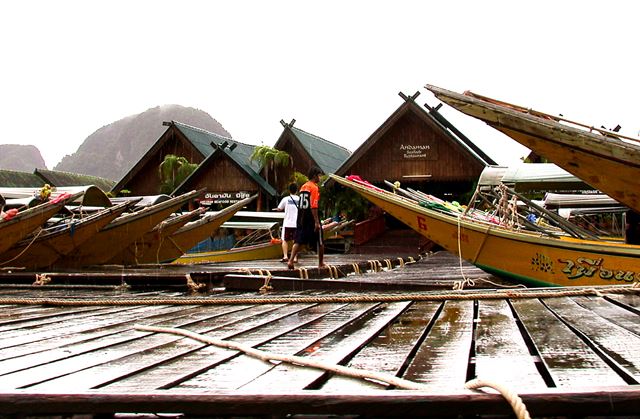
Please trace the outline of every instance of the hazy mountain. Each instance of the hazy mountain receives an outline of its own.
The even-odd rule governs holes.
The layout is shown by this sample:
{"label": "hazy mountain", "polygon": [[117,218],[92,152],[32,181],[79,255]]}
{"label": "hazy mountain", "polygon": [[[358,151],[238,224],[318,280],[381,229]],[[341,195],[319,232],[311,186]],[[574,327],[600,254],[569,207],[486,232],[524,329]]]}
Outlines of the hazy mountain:
{"label": "hazy mountain", "polygon": [[32,145],[3,144],[5,145],[0,145],[0,169],[27,172],[32,173],[36,168],[41,169],[46,169],[46,164],[38,148]]}
{"label": "hazy mountain", "polygon": [[175,105],[163,105],[148,110],[140,114],[129,116],[105,126],[99,129],[85,139],[83,143],[74,154],[65,156],[54,168],[54,170],[64,171],[97,176],[113,180],[120,180],[160,137],[167,127],[162,125],[162,121],[169,121],[173,120],[198,127],[224,136],[231,137],[222,125],[205,112],[197,109]]}

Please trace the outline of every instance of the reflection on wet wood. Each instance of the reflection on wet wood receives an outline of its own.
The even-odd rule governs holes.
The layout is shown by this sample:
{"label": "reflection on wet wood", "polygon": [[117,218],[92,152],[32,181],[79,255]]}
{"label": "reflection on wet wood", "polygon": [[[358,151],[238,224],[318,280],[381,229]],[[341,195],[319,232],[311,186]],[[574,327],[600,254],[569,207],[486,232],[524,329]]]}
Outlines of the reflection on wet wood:
{"label": "reflection on wet wood", "polygon": [[[637,295],[563,296],[539,298],[445,299],[436,301],[364,302],[327,302],[324,297],[359,295],[355,293],[299,292],[300,296],[317,297],[317,302],[260,304],[255,301],[220,305],[107,305],[121,296],[183,299],[182,293],[121,291],[106,293],[96,290],[3,291],[0,287],[0,296],[38,296],[105,299],[105,305],[72,307],[6,305],[0,314],[0,390],[18,400],[32,400],[27,393],[55,394],[61,397],[47,401],[51,411],[62,412],[63,400],[77,400],[72,395],[89,391],[96,400],[112,400],[112,411],[132,411],[125,398],[151,393],[175,397],[172,412],[203,412],[203,405],[187,402],[189,394],[205,395],[222,412],[244,415],[259,411],[258,399],[264,404],[262,412],[270,412],[273,406],[299,413],[319,413],[312,397],[320,397],[327,405],[345,403],[353,407],[360,395],[385,394],[366,403],[395,404],[406,394],[432,402],[411,404],[413,415],[443,415],[452,412],[484,413],[509,412],[494,394],[478,395],[462,388],[467,380],[478,377],[504,383],[533,403],[532,413],[560,415],[627,414],[640,411],[640,318]],[[379,383],[334,376],[323,371],[292,365],[259,361],[234,350],[223,349],[171,334],[134,331],[135,324],[182,328],[214,337],[233,340],[266,351],[299,356],[388,373],[428,385],[429,391],[416,393],[390,388]],[[219,293],[206,298],[246,298],[258,295]],[[14,405],[0,397],[0,414],[12,411]],[[297,395],[298,405],[283,403],[286,395]],[[361,402],[354,412],[376,414]],[[34,400],[33,406],[47,407],[43,399]],[[229,400],[245,401],[234,408]],[[148,412],[145,402],[135,406]]]}

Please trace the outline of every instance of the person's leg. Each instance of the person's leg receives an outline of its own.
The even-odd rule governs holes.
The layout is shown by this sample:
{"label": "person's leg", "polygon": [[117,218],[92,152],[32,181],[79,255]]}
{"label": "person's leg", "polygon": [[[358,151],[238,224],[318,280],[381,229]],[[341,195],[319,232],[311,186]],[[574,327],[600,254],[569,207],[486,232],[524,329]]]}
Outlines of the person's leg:
{"label": "person's leg", "polygon": [[293,244],[292,248],[291,255],[288,261],[288,269],[294,269],[294,261],[298,260],[297,259],[297,256],[299,249],[300,244],[296,242],[296,243]]}
{"label": "person's leg", "polygon": [[282,262],[287,262],[288,260],[288,243],[285,236],[282,239],[282,247],[283,255]]}
{"label": "person's leg", "polygon": [[319,243],[318,246],[318,265],[319,267],[323,267],[325,266],[323,261],[324,255],[324,247],[323,243]]}

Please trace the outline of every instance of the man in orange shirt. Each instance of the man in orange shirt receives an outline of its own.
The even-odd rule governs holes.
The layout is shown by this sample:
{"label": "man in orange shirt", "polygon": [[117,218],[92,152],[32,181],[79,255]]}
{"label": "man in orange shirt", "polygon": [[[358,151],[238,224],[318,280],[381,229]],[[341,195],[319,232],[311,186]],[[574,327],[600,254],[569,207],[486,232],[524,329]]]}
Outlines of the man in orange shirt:
{"label": "man in orange shirt", "polygon": [[288,263],[288,268],[293,270],[295,257],[299,252],[300,246],[306,244],[310,246],[317,245],[318,263],[318,267],[324,267],[323,259],[324,253],[324,247],[322,239],[322,229],[318,212],[318,207],[320,196],[318,184],[323,170],[315,166],[310,169],[308,176],[309,181],[304,184],[300,189],[299,193],[298,214],[296,233],[292,250]]}

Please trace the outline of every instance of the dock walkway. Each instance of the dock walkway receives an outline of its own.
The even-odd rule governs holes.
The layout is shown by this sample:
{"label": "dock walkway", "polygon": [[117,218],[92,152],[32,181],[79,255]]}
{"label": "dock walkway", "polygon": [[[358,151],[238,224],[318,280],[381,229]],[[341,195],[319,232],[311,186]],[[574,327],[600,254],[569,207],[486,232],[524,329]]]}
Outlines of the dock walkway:
{"label": "dock walkway", "polygon": [[[497,392],[465,390],[465,383],[474,378],[496,381],[518,393],[533,416],[635,415],[640,411],[640,296],[634,290],[552,289],[519,290],[487,289],[392,292],[332,292],[320,290],[276,291],[265,294],[220,291],[199,295],[157,290],[143,292],[118,287],[56,289],[44,287],[0,289],[0,414],[111,414],[117,412],[162,413],[214,416],[284,416],[288,414],[383,416],[405,416],[509,415],[513,410]],[[236,350],[221,348],[182,336],[138,330],[136,325],[176,328],[247,345],[260,350],[386,373],[422,384],[421,390],[404,390],[379,382],[345,377],[302,366],[258,360]],[[393,276],[402,278],[404,271],[416,281],[418,265],[393,270]],[[459,261],[443,255],[453,273]],[[439,263],[436,276],[446,275],[444,265]],[[427,280],[428,264],[425,260],[422,275]]]}

